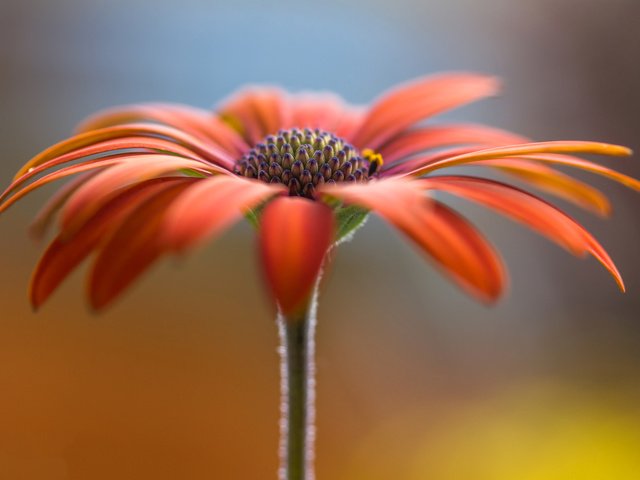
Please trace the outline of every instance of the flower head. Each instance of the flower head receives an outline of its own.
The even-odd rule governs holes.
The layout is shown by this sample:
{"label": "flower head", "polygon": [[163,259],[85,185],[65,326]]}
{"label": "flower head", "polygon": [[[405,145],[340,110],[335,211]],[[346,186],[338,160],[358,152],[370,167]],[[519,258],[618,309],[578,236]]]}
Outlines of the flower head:
{"label": "flower head", "polygon": [[524,137],[490,127],[465,124],[428,125],[422,122],[444,111],[496,93],[498,85],[494,78],[471,74],[445,74],[418,79],[389,91],[367,108],[357,108],[330,94],[290,94],[274,88],[250,88],[239,92],[211,112],[179,105],[151,104],[113,108],[93,116],[80,125],[78,134],[45,150],[27,163],[1,197],[0,212],[41,185],[72,175],[77,175],[49,201],[34,222],[34,232],[41,235],[54,217],[58,216],[58,233],[44,253],[32,277],[30,294],[33,305],[39,307],[75,267],[93,252],[95,256],[88,280],[88,297],[94,309],[106,306],[162,255],[182,252],[213,238],[245,215],[257,224],[261,258],[267,284],[281,310],[288,314],[305,305],[329,248],[360,225],[370,211],[376,213],[398,229],[460,286],[480,299],[493,302],[505,288],[505,272],[497,252],[467,220],[433,196],[431,192],[444,191],[476,202],[529,226],[576,255],[591,254],[602,263],[624,290],[623,282],[612,260],[590,233],[563,212],[537,196],[502,182],[474,176],[433,174],[449,167],[471,165],[488,167],[603,216],[611,211],[603,193],[553,168],[557,165],[574,167],[607,177],[639,191],[639,181],[574,154],[630,155],[626,147],[594,142],[569,141],[532,143]]}

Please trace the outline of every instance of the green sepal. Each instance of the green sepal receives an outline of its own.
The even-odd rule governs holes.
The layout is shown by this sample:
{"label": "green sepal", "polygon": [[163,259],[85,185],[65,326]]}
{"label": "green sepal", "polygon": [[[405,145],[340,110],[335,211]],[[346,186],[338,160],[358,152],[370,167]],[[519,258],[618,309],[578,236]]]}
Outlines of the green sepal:
{"label": "green sepal", "polygon": [[352,206],[344,206],[334,209],[337,227],[336,234],[336,243],[340,243],[349,240],[351,235],[364,224],[369,214],[369,211],[358,206]]}
{"label": "green sepal", "polygon": [[260,204],[252,209],[248,210],[245,214],[245,217],[252,226],[257,229],[259,228],[261,214],[268,201]]}
{"label": "green sepal", "polygon": [[[350,235],[363,225],[368,217],[369,211],[357,206],[343,206],[340,202],[334,201],[330,201],[327,205],[333,208],[336,222],[336,243],[340,243],[348,240]],[[249,210],[245,213],[245,217],[252,226],[257,229],[259,228],[261,214],[269,200]]]}

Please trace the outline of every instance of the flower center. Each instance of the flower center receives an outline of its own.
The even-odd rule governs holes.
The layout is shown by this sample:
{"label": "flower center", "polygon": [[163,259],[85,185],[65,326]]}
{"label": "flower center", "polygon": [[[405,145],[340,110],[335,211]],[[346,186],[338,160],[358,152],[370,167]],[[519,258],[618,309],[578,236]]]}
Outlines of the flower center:
{"label": "flower center", "polygon": [[302,196],[312,199],[317,186],[326,183],[351,182],[367,182],[377,171],[382,162],[381,156],[369,150],[365,150],[362,155],[352,146],[342,139],[328,132],[317,129],[293,129],[289,130],[280,130],[277,135],[269,135],[237,161],[234,171],[237,175],[261,180],[268,183],[281,183],[287,185],[291,196]]}

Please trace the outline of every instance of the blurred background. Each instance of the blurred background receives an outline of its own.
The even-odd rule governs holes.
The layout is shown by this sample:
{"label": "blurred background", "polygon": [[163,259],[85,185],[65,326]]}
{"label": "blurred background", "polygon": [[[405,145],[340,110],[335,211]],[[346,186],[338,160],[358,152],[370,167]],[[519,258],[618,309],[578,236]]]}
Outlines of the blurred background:
{"label": "blurred background", "polygon": [[[607,223],[563,204],[595,233],[620,267],[629,288],[624,296],[596,261],[575,259],[540,237],[489,212],[455,200],[451,203],[470,215],[502,251],[511,273],[512,290],[496,308],[486,308],[465,297],[385,224],[374,217],[340,253],[321,294],[318,341],[318,479],[632,480],[640,478],[640,228],[638,195],[608,181],[577,173],[608,193],[616,209]],[[640,151],[640,3],[636,0],[428,0],[299,2],[102,0],[2,0],[0,7],[0,180],[5,186],[19,166],[42,149],[68,135],[76,122],[95,110],[115,104],[162,100],[208,107],[244,83],[273,82],[291,89],[330,89],[357,103],[367,102],[392,84],[423,74],[446,70],[474,70],[501,75],[505,83],[503,96],[448,114],[445,119],[480,121],[522,133],[536,139],[591,139],[626,144]],[[183,263],[163,262],[104,315],[92,315],[82,300],[84,271],[76,273],[38,314],[31,313],[26,297],[28,277],[42,247],[29,241],[26,232],[31,216],[54,189],[37,192],[0,218],[0,479],[267,479],[276,477],[278,374],[274,315],[259,284],[253,234],[249,225],[239,225]],[[603,160],[636,178],[640,175],[640,158]]]}

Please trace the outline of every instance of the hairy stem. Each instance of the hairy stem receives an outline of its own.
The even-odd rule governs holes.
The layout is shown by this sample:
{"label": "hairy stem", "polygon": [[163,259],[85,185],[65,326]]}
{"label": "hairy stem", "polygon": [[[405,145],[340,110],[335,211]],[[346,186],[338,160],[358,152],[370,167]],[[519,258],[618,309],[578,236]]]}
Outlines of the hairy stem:
{"label": "hairy stem", "polygon": [[280,459],[279,480],[314,480],[315,408],[315,343],[317,292],[317,285],[306,311],[299,315],[287,317],[279,313],[277,320],[280,340],[281,378]]}

